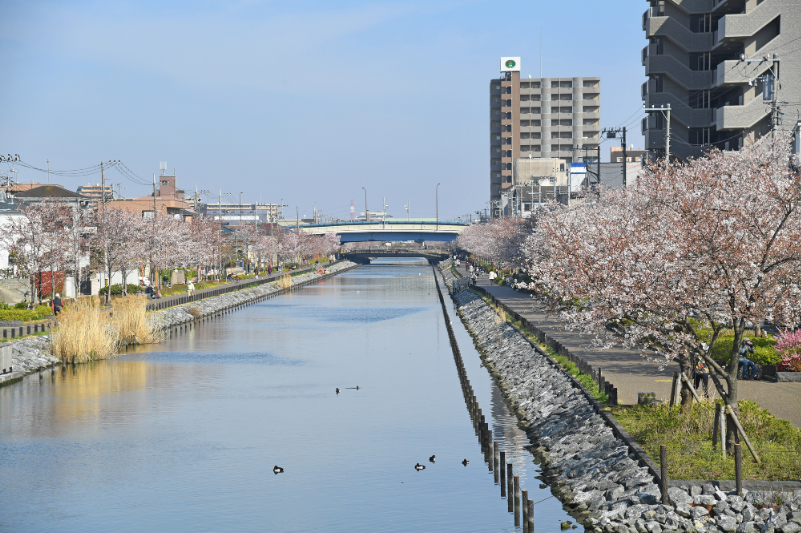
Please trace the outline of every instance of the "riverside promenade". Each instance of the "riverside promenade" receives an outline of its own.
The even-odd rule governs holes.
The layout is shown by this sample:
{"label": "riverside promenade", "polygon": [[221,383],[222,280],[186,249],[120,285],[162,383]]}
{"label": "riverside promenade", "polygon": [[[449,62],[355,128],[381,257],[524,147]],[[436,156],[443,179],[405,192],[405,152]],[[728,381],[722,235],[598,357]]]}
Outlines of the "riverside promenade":
{"label": "riverside promenade", "polygon": [[[636,404],[638,392],[655,392],[657,399],[665,401],[669,399],[673,373],[679,369],[677,363],[670,363],[661,371],[657,363],[645,360],[638,351],[616,347],[605,350],[596,350],[589,347],[593,337],[564,329],[557,318],[550,316],[537,298],[510,288],[492,283],[485,275],[478,278],[478,285],[501,301],[511,310],[516,312],[545,331],[547,335],[561,343],[574,354],[581,357],[590,365],[600,367],[605,378],[618,389],[618,401],[622,404]],[[739,381],[739,398],[755,402],[776,416],[789,421],[797,428],[801,428],[801,383],[795,382]],[[455,267],[460,275],[467,276],[466,267]],[[710,379],[710,395],[715,392]]]}

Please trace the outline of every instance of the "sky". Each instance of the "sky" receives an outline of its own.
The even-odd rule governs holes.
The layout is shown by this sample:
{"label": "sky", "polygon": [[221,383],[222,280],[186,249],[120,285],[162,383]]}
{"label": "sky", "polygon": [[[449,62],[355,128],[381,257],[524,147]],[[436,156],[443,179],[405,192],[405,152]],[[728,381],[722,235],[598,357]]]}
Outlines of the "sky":
{"label": "sky", "polygon": [[[489,198],[489,80],[498,77],[500,56],[521,56],[521,77],[539,77],[541,51],[544,77],[601,76],[601,127],[630,127],[629,144],[642,148],[638,117],[643,116],[640,86],[645,79],[639,53],[646,43],[640,20],[647,3],[633,0],[417,1],[198,0],[188,1],[73,1],[3,0],[0,4],[0,101],[4,112],[0,124],[0,154],[18,154],[27,165],[58,170],[84,169],[108,160],[120,160],[144,182],[150,182],[163,160],[178,177],[179,188],[211,191],[214,204],[220,191],[244,202],[283,202],[287,218],[311,214],[315,207],[325,215],[348,218],[352,199],[357,213],[364,212],[365,187],[369,211],[380,211],[385,197],[390,215],[404,217],[434,217],[438,182],[439,217],[444,220],[486,209]],[[140,197],[153,191],[111,169],[105,176],[126,197]],[[14,166],[18,182],[47,181],[45,173],[0,162],[0,175]],[[84,177],[51,177],[51,181],[73,190],[85,183],[100,183],[100,173]],[[602,160],[618,140],[603,142]]]}

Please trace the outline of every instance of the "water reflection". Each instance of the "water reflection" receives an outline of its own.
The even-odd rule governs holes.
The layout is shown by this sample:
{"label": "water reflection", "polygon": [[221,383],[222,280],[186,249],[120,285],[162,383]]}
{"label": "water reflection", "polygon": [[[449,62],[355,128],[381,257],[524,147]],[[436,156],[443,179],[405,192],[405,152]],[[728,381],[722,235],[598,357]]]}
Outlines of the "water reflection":
{"label": "water reflection", "polygon": [[[389,265],[362,267],[288,295],[259,303],[177,333],[161,344],[140,349],[115,360],[25,378],[21,384],[0,388],[0,531],[172,530],[179,531],[514,531],[514,525],[482,458],[461,392],[430,267]],[[468,368],[478,395],[493,391],[485,370]],[[523,488],[533,489],[532,458],[520,450],[520,474],[527,479]],[[492,422],[510,425],[497,433],[510,448],[514,423],[493,409]],[[464,356],[477,368],[477,357],[469,354],[470,340],[458,337]],[[429,465],[419,473],[413,467],[417,461]],[[284,474],[273,475],[275,464],[285,467]],[[435,465],[426,460],[436,453]]]}

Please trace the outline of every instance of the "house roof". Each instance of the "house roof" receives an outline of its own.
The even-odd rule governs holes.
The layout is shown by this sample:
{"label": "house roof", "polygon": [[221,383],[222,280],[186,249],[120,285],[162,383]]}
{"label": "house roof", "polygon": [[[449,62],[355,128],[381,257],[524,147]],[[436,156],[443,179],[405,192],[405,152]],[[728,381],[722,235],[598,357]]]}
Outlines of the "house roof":
{"label": "house roof", "polygon": [[46,185],[44,186],[35,187],[25,191],[19,192],[14,196],[25,198],[32,198],[36,197],[41,198],[55,198],[87,198],[82,195],[55,185]]}

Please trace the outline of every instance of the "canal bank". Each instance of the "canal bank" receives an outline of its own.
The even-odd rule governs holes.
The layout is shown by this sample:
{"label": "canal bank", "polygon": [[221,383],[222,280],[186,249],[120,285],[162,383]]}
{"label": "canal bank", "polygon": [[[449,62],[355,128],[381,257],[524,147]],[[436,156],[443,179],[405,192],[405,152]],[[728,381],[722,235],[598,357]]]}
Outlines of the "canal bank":
{"label": "canal bank", "polygon": [[[486,366],[512,405],[535,447],[534,452],[542,462],[543,469],[557,496],[575,511],[587,528],[600,532],[718,531],[801,531],[801,517],[797,512],[801,504],[801,492],[743,491],[744,498],[710,483],[683,488],[671,487],[667,490],[669,505],[661,505],[662,495],[652,470],[638,460],[626,440],[619,437],[592,397],[554,362],[505,321],[475,293],[454,288],[456,279],[447,267],[442,274],[454,300],[459,307],[459,315],[472,334]],[[758,509],[759,502],[781,500],[786,504],[768,509]]]}
{"label": "canal bank", "polygon": [[[323,272],[313,270],[290,277],[291,286],[285,288],[280,286],[280,279],[230,292],[204,298],[190,303],[178,305],[151,312],[157,327],[168,333],[173,328],[186,326],[192,322],[206,319],[261,300],[296,290],[309,284],[357,267],[359,264],[348,261],[341,261],[319,269]],[[50,334],[46,334],[14,340],[4,344],[12,348],[12,372],[0,375],[0,386],[11,384],[22,379],[25,375],[61,364],[60,360],[52,355]],[[179,303],[181,299],[173,298],[169,302]]]}

